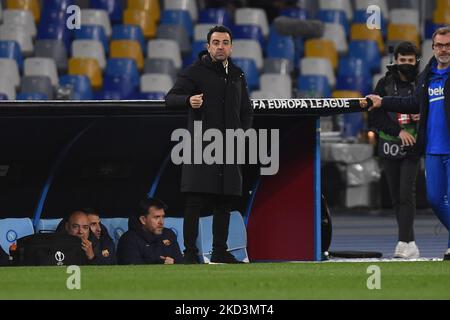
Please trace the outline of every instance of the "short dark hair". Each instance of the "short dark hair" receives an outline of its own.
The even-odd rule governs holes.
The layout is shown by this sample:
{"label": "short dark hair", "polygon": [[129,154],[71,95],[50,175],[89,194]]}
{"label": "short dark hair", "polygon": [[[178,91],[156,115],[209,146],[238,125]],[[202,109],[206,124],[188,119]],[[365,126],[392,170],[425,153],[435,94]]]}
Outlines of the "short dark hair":
{"label": "short dark hair", "polygon": [[419,51],[417,47],[412,43],[408,41],[404,41],[397,44],[394,50],[394,55],[395,59],[397,59],[399,54],[404,55],[414,55],[416,58],[417,59],[419,55]]}
{"label": "short dark hair", "polygon": [[145,199],[140,201],[137,213],[137,217],[143,216],[147,216],[149,214],[149,210],[152,206],[153,207],[159,210],[162,209],[165,211],[167,210],[167,205],[162,201],[156,198],[150,198],[152,197]]}
{"label": "short dark hair", "polygon": [[437,34],[438,35],[444,35],[448,33],[450,33],[450,26],[443,26],[445,27],[441,27],[437,29],[436,29],[432,36],[432,41],[434,47],[434,40]]}
{"label": "short dark hair", "polygon": [[98,212],[99,211],[91,207],[85,207],[87,208],[83,208],[80,210],[78,211],[81,211],[87,214],[88,215],[93,215],[100,216]]}
{"label": "short dark hair", "polygon": [[232,34],[230,29],[222,25],[218,26],[216,26],[210,29],[207,35],[207,43],[209,44],[211,39],[211,35],[215,32],[224,33],[228,33],[230,37],[231,43],[233,39]]}

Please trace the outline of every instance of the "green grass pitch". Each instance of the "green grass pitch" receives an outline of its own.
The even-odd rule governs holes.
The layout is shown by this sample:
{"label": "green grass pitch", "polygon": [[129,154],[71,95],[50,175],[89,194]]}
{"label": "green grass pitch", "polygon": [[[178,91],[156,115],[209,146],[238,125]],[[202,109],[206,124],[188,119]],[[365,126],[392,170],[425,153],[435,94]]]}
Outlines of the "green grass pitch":
{"label": "green grass pitch", "polygon": [[[268,300],[287,299],[450,299],[450,262],[384,262],[362,263],[256,263],[241,265],[179,265],[117,266],[97,267],[91,266],[81,267],[81,290],[67,290],[66,283],[69,276],[66,267],[22,267],[0,268],[0,299],[155,299],[170,300],[223,299],[227,300],[254,299]],[[366,281],[371,275],[366,272],[369,265],[377,265],[381,272],[381,289],[368,290]]]}

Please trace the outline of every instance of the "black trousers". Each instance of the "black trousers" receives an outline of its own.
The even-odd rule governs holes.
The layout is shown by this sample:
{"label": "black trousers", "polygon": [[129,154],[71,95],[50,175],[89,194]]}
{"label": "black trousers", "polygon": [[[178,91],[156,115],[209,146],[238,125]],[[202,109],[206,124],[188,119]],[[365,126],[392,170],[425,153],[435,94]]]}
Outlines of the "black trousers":
{"label": "black trousers", "polygon": [[416,182],[419,166],[420,157],[416,156],[410,156],[400,160],[383,159],[383,165],[386,176],[391,197],[396,216],[398,227],[398,241],[410,242],[415,240],[413,227],[414,223],[414,218],[416,211],[415,190]]}
{"label": "black trousers", "polygon": [[232,196],[201,193],[185,193],[185,206],[183,230],[184,236],[185,254],[198,254],[198,249],[196,245],[196,241],[198,234],[199,218],[202,212],[206,210],[213,213],[213,224],[212,228],[213,234],[213,252],[218,253],[227,251],[227,241],[229,228],[230,214],[233,198]]}

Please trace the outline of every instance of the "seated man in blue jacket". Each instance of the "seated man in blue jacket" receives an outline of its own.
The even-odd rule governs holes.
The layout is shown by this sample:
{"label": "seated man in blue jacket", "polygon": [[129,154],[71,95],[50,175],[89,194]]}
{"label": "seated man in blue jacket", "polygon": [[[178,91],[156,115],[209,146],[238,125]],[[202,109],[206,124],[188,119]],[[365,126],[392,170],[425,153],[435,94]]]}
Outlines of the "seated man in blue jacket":
{"label": "seated man in blue jacket", "polygon": [[159,200],[152,198],[140,201],[138,214],[129,218],[137,223],[129,223],[129,230],[120,238],[117,251],[118,264],[167,264],[182,263],[182,257],[175,233],[171,230],[164,227],[164,221],[166,206]]}

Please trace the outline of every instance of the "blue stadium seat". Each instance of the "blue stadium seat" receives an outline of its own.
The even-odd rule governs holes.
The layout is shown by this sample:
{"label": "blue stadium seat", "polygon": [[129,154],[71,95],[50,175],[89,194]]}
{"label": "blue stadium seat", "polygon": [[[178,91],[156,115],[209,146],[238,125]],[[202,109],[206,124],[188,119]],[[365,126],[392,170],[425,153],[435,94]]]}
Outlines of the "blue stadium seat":
{"label": "blue stadium seat", "polygon": [[16,99],[17,100],[48,100],[48,96],[46,94],[37,92],[35,93],[21,93],[17,94]]}
{"label": "blue stadium seat", "polygon": [[115,92],[120,95],[120,99],[125,100],[129,100],[133,98],[136,92],[136,86],[133,82],[130,75],[105,75],[103,85],[103,90],[106,92]]}
{"label": "blue stadium seat", "polygon": [[174,232],[177,237],[177,241],[179,245],[181,252],[183,252],[185,248],[184,246],[183,229],[183,223],[184,219],[183,218],[171,217],[166,217],[165,220],[164,224],[166,228],[170,229]]}
{"label": "blue stadium seat", "polygon": [[62,218],[57,218],[59,219],[40,219],[36,227],[36,233],[40,232],[41,231],[55,231],[60,222],[61,222]]}
{"label": "blue stadium seat", "polygon": [[90,81],[88,77],[84,75],[64,75],[59,78],[59,84],[63,86],[66,85],[73,85],[73,100],[90,100],[93,98],[93,94],[91,85]]}
{"label": "blue stadium seat", "polygon": [[233,61],[236,65],[242,69],[246,77],[247,83],[250,90],[252,91],[259,88],[259,73],[254,60],[253,59],[243,58],[237,58],[233,59]]}
{"label": "blue stadium seat", "polygon": [[107,11],[109,15],[110,19],[112,23],[120,23],[122,20],[123,13],[124,9],[124,5],[125,5],[123,0],[90,0],[90,7],[96,9],[103,9]]}
{"label": "blue stadium seat", "polygon": [[[362,23],[366,23],[370,15],[365,11],[367,10],[355,10],[353,16],[353,23],[358,23],[358,24]],[[386,37],[387,33],[387,23],[386,19],[383,15],[383,13],[381,10],[381,32],[383,37]]]}
{"label": "blue stadium seat", "polygon": [[[109,50],[109,43],[103,27],[99,25],[82,25],[80,29],[76,29],[74,35],[76,40],[97,40],[101,42],[104,48],[105,52],[105,54],[108,54]],[[138,28],[140,27],[134,26]]]}
{"label": "blue stadium seat", "polygon": [[18,43],[18,42],[10,40],[0,40],[0,58],[8,58],[16,60],[18,66],[21,71],[23,68],[23,58],[20,47]]}
{"label": "blue stadium seat", "polygon": [[342,115],[344,121],[342,134],[344,138],[351,137],[356,137],[361,130],[365,128],[365,123],[364,118],[362,113],[347,113]]}
{"label": "blue stadium seat", "polygon": [[338,75],[337,79],[336,90],[345,90],[358,91],[364,96],[372,92],[372,78],[363,76],[353,75]]}
{"label": "blue stadium seat", "polygon": [[37,39],[40,40],[49,39],[60,40],[64,42],[67,52],[70,52],[71,41],[73,36],[72,32],[68,29],[65,24],[52,24],[44,23],[42,20],[38,29]]}
{"label": "blue stadium seat", "polygon": [[371,74],[369,65],[361,58],[351,57],[345,57],[340,59],[339,64],[338,71],[338,75],[345,76],[360,76],[364,77],[371,78]]}
{"label": "blue stadium seat", "polygon": [[349,25],[347,20],[345,11],[341,10],[322,9],[317,12],[316,18],[324,23],[339,24],[343,26],[346,35],[350,34],[349,33]]}
{"label": "blue stadium seat", "polygon": [[296,49],[294,41],[292,37],[288,36],[283,36],[277,33],[274,27],[271,27],[270,30],[269,38],[267,47],[266,54],[268,58],[284,58],[289,60],[293,65],[297,65],[295,63],[296,53]]}
{"label": "blue stadium seat", "polygon": [[285,16],[297,19],[304,20],[311,19],[310,14],[306,9],[300,8],[285,8],[284,10],[283,8],[280,14],[281,16]]}
{"label": "blue stadium seat", "polygon": [[[231,212],[228,239],[227,238],[228,251],[234,255],[236,259],[248,262],[248,256],[246,248],[247,246],[247,239],[245,223],[240,213],[236,211]],[[201,259],[205,262],[209,262],[211,257],[212,249],[212,226],[213,216],[207,216],[205,217],[201,217],[199,223],[199,235],[197,239],[197,245]]]}
{"label": "blue stadium seat", "polygon": [[261,48],[265,48],[265,40],[262,31],[261,27],[256,25],[235,25],[232,29],[233,39],[253,39],[259,41]]}
{"label": "blue stadium seat", "polygon": [[205,43],[205,41],[201,40],[197,41],[194,41],[192,44],[192,49],[191,54],[187,60],[182,64],[185,66],[186,66],[197,60],[198,56],[201,51],[206,50]]}
{"label": "blue stadium seat", "polygon": [[16,242],[17,239],[33,234],[34,234],[34,230],[33,225],[31,219],[27,218],[8,218],[4,219],[0,219],[0,247],[9,255],[9,247]]}
{"label": "blue stadium seat", "polygon": [[8,97],[8,95],[3,93],[0,93],[0,100],[9,100]]}
{"label": "blue stadium seat", "polygon": [[[46,1],[45,6],[43,9],[43,11],[51,10],[52,11],[66,11],[67,7],[71,6],[69,5],[74,5],[76,1],[72,0],[54,0],[50,1]],[[42,12],[41,14],[41,19],[42,17]]]}
{"label": "blue stadium seat", "polygon": [[331,87],[326,76],[318,75],[300,75],[297,80],[297,89],[299,90],[300,94],[306,97],[315,97],[320,98],[318,97],[330,98],[332,94],[331,91]]}
{"label": "blue stadium seat", "polygon": [[126,58],[109,58],[107,62],[105,70],[105,76],[126,75],[130,76],[134,85],[138,86],[140,83],[140,77],[138,69],[135,60]]}
{"label": "blue stadium seat", "polygon": [[120,238],[128,229],[128,218],[103,218],[102,217],[101,222],[106,228],[109,234],[113,240],[116,246]]}
{"label": "blue stadium seat", "polygon": [[363,59],[369,65],[371,73],[379,73],[381,65],[381,58],[377,42],[373,40],[354,40],[349,43],[349,56]]}
{"label": "blue stadium seat", "polygon": [[120,92],[114,91],[110,91],[100,90],[94,92],[94,100],[121,100],[122,98]]}
{"label": "blue stadium seat", "polygon": [[425,39],[432,39],[432,36],[436,29],[440,28],[445,26],[445,24],[434,24],[433,21],[427,20],[426,19],[425,26]]}
{"label": "blue stadium seat", "polygon": [[186,31],[189,37],[192,38],[193,36],[193,23],[189,11],[185,10],[163,10],[160,24],[163,25],[167,24],[172,25],[181,25]]}
{"label": "blue stadium seat", "polygon": [[139,26],[135,25],[114,25],[113,28],[111,40],[135,40],[139,42],[143,51],[144,55],[146,55],[147,48],[146,44],[142,30]]}
{"label": "blue stadium seat", "polygon": [[228,27],[232,26],[232,17],[231,15],[226,9],[222,8],[207,8],[207,9],[200,10],[198,23],[209,23],[213,24],[224,25]]}
{"label": "blue stadium seat", "polygon": [[165,93],[163,92],[145,92],[139,94],[139,99],[144,100],[164,100],[165,98]]}

